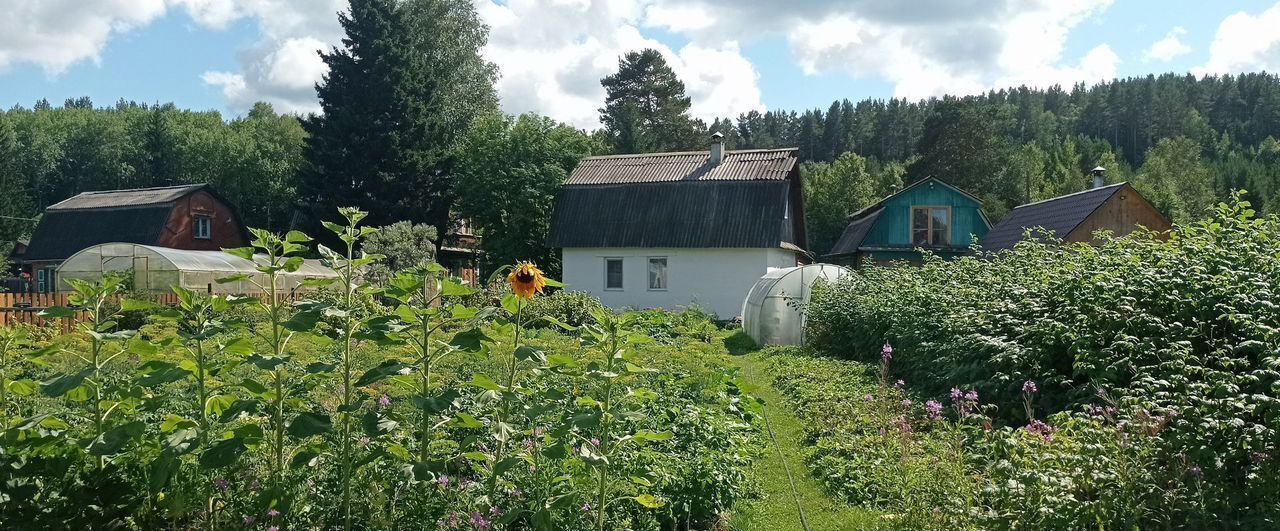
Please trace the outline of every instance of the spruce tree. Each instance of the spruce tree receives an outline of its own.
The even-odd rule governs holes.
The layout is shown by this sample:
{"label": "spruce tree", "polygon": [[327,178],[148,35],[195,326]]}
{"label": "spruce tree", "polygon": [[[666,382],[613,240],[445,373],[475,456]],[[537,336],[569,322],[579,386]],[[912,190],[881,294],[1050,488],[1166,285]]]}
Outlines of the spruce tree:
{"label": "spruce tree", "polygon": [[479,116],[496,111],[498,101],[493,87],[495,67],[479,55],[488,35],[471,4],[464,0],[351,0],[349,12],[338,15],[346,34],[341,46],[320,54],[329,70],[316,88],[323,113],[308,117],[303,124],[309,135],[299,193],[300,204],[312,224],[335,217],[337,206],[354,206],[370,212],[369,225],[383,225],[400,220],[424,222],[444,230],[454,201],[451,193],[454,170],[453,146]]}

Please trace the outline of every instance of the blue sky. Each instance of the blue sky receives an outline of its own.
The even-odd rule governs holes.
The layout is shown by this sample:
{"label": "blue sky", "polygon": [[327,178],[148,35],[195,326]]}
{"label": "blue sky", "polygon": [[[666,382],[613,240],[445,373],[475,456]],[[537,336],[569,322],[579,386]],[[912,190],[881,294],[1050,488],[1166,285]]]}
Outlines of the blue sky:
{"label": "blue sky", "polygon": [[[1167,72],[1222,73],[1280,68],[1280,3],[1241,0],[1144,2],[1119,0],[915,0],[796,0],[784,6],[765,0],[728,3],[717,0],[472,0],[480,17],[493,29],[486,55],[503,71],[498,87],[506,112],[539,112],[584,127],[593,127],[602,96],[597,80],[615,67],[618,54],[645,46],[659,47],[687,83],[698,117],[731,116],[747,110],[825,108],[836,98],[923,97],[945,93],[971,93],[1011,84],[1047,85]],[[41,97],[57,104],[69,97],[90,96],[97,105],[108,105],[121,98],[146,102],[173,102],[181,107],[239,114],[261,99],[284,111],[307,112],[316,109],[311,85],[324,71],[313,51],[336,42],[341,35],[334,13],[345,6],[345,0],[78,0],[36,4],[28,0],[0,0],[7,17],[0,24],[0,41],[0,105],[30,105]]]}

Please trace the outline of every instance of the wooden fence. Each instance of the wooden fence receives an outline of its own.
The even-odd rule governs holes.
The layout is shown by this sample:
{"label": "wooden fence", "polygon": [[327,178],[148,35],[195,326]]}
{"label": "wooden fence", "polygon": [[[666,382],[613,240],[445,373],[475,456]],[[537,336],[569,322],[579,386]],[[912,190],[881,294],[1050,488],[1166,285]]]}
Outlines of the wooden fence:
{"label": "wooden fence", "polygon": [[[68,306],[69,292],[53,293],[12,293],[0,292],[0,327],[18,324],[27,324],[39,326],[58,326],[62,333],[70,333],[77,323],[89,318],[88,312],[77,312],[76,318],[58,319],[46,318],[39,315],[41,311],[51,307]],[[151,294],[150,299],[162,305],[176,305],[178,301],[177,295],[171,292]],[[300,292],[281,292],[278,298],[296,300],[305,294]],[[247,295],[262,298],[265,294],[247,294]]]}

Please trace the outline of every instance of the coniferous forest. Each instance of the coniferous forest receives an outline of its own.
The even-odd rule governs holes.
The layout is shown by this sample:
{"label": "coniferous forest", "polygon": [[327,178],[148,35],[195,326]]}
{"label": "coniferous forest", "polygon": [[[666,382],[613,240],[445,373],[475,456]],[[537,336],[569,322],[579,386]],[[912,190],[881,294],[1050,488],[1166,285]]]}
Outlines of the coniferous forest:
{"label": "coniferous forest", "polygon": [[[730,149],[798,147],[807,182],[812,251],[823,254],[838,236],[844,217],[904,184],[933,174],[981,197],[993,221],[1017,205],[1084,189],[1089,168],[1104,165],[1110,182],[1131,181],[1170,218],[1181,223],[1199,217],[1235,189],[1248,189],[1251,203],[1263,213],[1280,212],[1280,77],[1267,73],[1199,77],[1174,74],[1121,79],[1090,86],[1001,89],[982,95],[916,101],[875,99],[835,101],[827,109],[755,111],[706,123],[688,116],[682,83],[672,75],[660,75],[639,90],[673,93],[665,109],[626,108],[626,96],[638,89],[619,80],[638,64],[661,72],[668,68],[661,59],[633,53],[632,61],[620,61],[620,72],[603,80],[611,95],[598,132],[579,131],[571,154],[705,148],[707,132],[723,132]],[[172,105],[121,101],[105,108],[80,97],[56,106],[42,100],[30,107],[16,106],[0,115],[0,180],[6,192],[0,215],[0,242],[21,238],[35,223],[13,218],[35,218],[44,207],[85,190],[209,182],[240,208],[247,224],[279,229],[308,225],[314,198],[298,198],[318,166],[308,163],[305,118],[275,113],[267,103],[257,104],[247,115],[228,119],[215,111],[182,110]],[[446,204],[415,221],[439,224],[440,212],[458,205],[457,192],[476,188],[461,181],[468,160],[492,158],[491,154],[455,152],[433,155],[433,174],[455,174],[429,200]],[[449,140],[470,147],[495,144],[482,138]],[[476,117],[494,111],[492,101],[470,112]],[[627,121],[636,114],[652,113],[660,119]],[[572,169],[571,159],[556,157],[564,172]],[[406,214],[429,211],[406,207]],[[548,119],[543,133],[556,126]],[[537,233],[523,239],[538,242]]]}

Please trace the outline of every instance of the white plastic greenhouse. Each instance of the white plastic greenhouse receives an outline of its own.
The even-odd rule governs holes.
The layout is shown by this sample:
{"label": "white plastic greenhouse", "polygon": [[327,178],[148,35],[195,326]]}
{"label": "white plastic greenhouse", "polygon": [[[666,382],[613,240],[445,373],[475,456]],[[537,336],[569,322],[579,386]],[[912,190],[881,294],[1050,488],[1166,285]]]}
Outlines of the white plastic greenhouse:
{"label": "white plastic greenhouse", "polygon": [[812,264],[802,266],[772,270],[761,277],[749,292],[744,302],[742,311],[744,332],[760,345],[799,345],[803,343],[803,331],[805,316],[803,309],[808,302],[814,283],[820,279],[829,282],[833,282],[851,273],[847,268],[829,264]]}
{"label": "white plastic greenhouse", "polygon": [[[265,275],[257,271],[254,262],[265,263],[266,257],[261,255],[256,256],[253,262],[219,251],[184,250],[128,243],[106,243],[83,249],[63,262],[57,269],[57,278],[63,281],[73,278],[94,281],[100,281],[104,273],[133,271],[135,290],[166,292],[174,285],[201,292],[225,294],[255,293],[261,290],[248,280],[218,284],[217,279],[240,274],[248,274],[260,284],[266,284]],[[306,260],[296,272],[282,272],[277,276],[278,289],[284,292],[297,290],[304,280],[312,278],[334,278],[338,274],[316,260]],[[59,282],[59,289],[66,290],[71,289],[65,282]]]}

